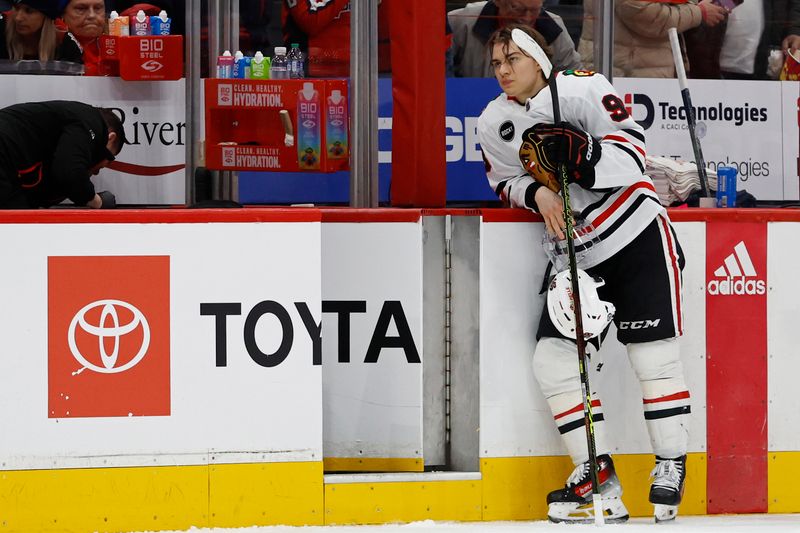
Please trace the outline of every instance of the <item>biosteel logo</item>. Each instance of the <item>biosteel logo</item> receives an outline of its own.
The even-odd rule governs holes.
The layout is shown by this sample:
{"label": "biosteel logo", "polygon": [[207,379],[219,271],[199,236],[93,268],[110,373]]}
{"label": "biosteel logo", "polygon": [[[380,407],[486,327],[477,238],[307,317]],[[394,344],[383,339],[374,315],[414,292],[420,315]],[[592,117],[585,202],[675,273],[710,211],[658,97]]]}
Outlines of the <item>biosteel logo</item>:
{"label": "biosteel logo", "polygon": [[759,278],[744,241],[740,241],[734,248],[732,253],[726,257],[722,265],[713,272],[716,278],[709,281],[707,287],[708,293],[715,296],[720,295],[724,296],[733,295],[766,295],[766,282]]}
{"label": "biosteel logo", "polygon": [[141,64],[141,68],[151,73],[156,72],[164,68],[163,64],[155,60],[149,60]]}

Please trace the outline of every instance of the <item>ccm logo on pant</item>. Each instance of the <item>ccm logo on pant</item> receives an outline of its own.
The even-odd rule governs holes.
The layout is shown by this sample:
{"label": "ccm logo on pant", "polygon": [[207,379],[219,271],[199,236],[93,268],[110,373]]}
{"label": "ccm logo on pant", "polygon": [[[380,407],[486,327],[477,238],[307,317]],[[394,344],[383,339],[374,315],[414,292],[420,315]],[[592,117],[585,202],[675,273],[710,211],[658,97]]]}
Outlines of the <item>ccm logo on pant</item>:
{"label": "ccm logo on pant", "polygon": [[620,322],[618,326],[620,330],[628,329],[632,330],[649,328],[658,326],[660,322],[660,319],[651,320],[647,320],[635,321],[624,322]]}

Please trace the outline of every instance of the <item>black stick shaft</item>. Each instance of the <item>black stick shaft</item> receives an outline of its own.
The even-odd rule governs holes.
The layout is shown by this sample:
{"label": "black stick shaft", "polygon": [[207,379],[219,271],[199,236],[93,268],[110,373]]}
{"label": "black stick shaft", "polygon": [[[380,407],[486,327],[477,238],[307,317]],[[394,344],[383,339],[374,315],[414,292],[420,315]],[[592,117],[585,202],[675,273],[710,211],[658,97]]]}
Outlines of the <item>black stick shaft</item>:
{"label": "black stick shaft", "polygon": [[696,134],[696,124],[694,110],[692,105],[690,93],[688,88],[683,88],[681,93],[687,118],[688,127],[696,164],[700,181],[701,193],[701,197],[708,197],[708,189],[707,184],[708,180],[706,166],[701,146]]}
{"label": "black stick shaft", "polygon": [[668,32],[674,62],[678,79],[685,111],[692,146],[700,184],[700,192],[702,197],[708,197],[709,193],[708,180],[705,161],[702,152],[701,146],[696,134],[696,119],[687,82],[687,79],[679,44],[677,30],[669,27]]}
{"label": "black stick shaft", "polygon": [[598,475],[596,444],[591,403],[591,390],[589,380],[585,338],[583,329],[577,261],[574,242],[574,224],[570,206],[569,187],[566,168],[563,163],[559,163],[558,167],[562,189],[562,197],[569,264],[576,328],[576,339],[585,424],[592,490],[592,494],[600,494]]}
{"label": "black stick shaft", "polygon": [[[576,322],[576,340],[583,405],[584,419],[593,498],[595,505],[600,504],[601,493],[599,484],[598,467],[596,445],[587,360],[586,345],[583,328],[577,262],[574,241],[574,223],[570,204],[569,185],[567,170],[565,162],[567,157],[564,153],[564,143],[562,142],[557,168],[561,185],[561,193],[571,281],[574,310]],[[548,81],[551,92],[553,107],[554,123],[558,125],[561,121],[555,71]],[[603,511],[595,508],[595,520],[597,525],[603,525]]]}

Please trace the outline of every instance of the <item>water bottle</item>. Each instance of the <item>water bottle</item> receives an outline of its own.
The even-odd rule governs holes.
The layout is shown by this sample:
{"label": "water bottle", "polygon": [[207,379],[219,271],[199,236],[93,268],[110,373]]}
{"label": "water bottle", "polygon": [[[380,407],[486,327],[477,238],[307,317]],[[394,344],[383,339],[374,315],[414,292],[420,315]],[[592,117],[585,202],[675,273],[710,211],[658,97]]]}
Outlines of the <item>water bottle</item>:
{"label": "water bottle", "polygon": [[231,55],[230,51],[226,50],[221,56],[218,56],[217,65],[217,78],[230,79],[232,75],[234,60],[233,56]]}
{"label": "water bottle", "polygon": [[301,79],[305,77],[304,67],[305,55],[301,50],[298,43],[292,43],[289,51],[287,55],[289,62],[289,66],[290,78],[297,79]]}
{"label": "water bottle", "polygon": [[269,79],[269,75],[271,64],[270,58],[263,56],[262,51],[257,51],[254,56],[251,62],[250,77],[252,79]]}
{"label": "water bottle", "polygon": [[244,64],[243,60],[245,55],[240,51],[236,51],[233,56],[232,74],[231,77],[234,78],[244,78]]}
{"label": "water bottle", "polygon": [[737,171],[736,167],[718,166],[717,171],[717,189],[716,193],[717,207],[735,207],[736,203],[737,189]]}
{"label": "water bottle", "polygon": [[285,47],[275,47],[274,51],[275,53],[271,63],[270,72],[270,79],[289,79],[289,66]]}

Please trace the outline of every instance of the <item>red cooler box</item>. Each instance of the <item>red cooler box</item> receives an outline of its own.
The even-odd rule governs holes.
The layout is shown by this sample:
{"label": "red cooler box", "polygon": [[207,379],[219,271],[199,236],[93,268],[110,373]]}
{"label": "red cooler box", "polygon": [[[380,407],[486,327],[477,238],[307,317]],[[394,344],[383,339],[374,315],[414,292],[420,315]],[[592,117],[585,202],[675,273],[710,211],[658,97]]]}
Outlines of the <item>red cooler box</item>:
{"label": "red cooler box", "polygon": [[177,80],[183,77],[183,36],[177,35],[168,36],[101,36],[101,64],[100,71],[102,75],[111,76],[118,75],[123,79],[130,81],[144,81]]}

